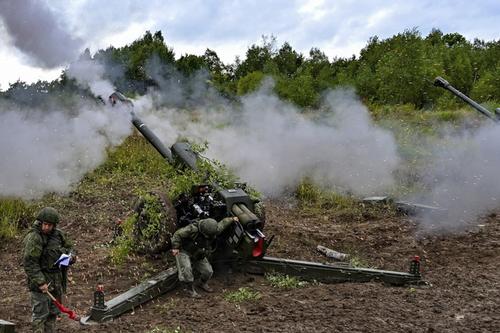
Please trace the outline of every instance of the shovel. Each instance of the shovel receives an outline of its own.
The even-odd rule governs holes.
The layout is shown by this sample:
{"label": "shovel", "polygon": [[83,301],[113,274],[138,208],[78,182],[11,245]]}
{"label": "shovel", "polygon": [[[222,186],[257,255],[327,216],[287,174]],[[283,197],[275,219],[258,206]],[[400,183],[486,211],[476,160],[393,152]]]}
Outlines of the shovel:
{"label": "shovel", "polygon": [[63,305],[48,291],[46,293],[52,301],[57,308],[62,312],[67,314],[69,318],[73,320],[78,321],[80,320],[80,318],[76,313],[76,312],[72,310],[67,308]]}

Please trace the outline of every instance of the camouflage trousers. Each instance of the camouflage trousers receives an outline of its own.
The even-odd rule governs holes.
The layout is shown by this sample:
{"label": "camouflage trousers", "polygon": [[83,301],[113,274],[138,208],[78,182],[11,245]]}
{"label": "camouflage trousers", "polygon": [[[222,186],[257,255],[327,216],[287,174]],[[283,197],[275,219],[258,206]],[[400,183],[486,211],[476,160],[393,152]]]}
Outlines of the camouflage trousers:
{"label": "camouflage trousers", "polygon": [[[38,333],[51,333],[56,332],[56,317],[61,313],[58,309],[52,302],[46,294],[39,292],[31,291],[32,317],[32,326],[33,332]],[[55,295],[59,293],[53,293],[56,298],[60,299],[61,295]]]}
{"label": "camouflage trousers", "polygon": [[212,267],[207,258],[203,258],[199,260],[192,258],[186,253],[181,251],[176,257],[176,261],[178,272],[178,277],[181,282],[188,282],[190,283],[194,281],[193,268],[197,271],[200,275],[201,280],[205,282],[209,280],[213,276],[213,271]]}

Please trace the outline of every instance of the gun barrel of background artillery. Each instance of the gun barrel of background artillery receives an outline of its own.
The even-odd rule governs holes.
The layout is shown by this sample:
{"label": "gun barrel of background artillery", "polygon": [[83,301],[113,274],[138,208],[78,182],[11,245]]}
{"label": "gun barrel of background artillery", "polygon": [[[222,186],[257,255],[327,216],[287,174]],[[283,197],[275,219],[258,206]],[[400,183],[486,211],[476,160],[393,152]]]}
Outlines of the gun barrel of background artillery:
{"label": "gun barrel of background artillery", "polygon": [[168,162],[172,164],[174,160],[171,151],[166,147],[163,144],[157,136],[133,113],[132,116],[132,123],[137,129],[153,146]]}
{"label": "gun barrel of background artillery", "polygon": [[434,85],[448,90],[468,104],[487,117],[496,122],[500,121],[496,116],[487,109],[482,106],[461,92],[455,88],[447,81],[441,77],[437,76],[434,81]]}

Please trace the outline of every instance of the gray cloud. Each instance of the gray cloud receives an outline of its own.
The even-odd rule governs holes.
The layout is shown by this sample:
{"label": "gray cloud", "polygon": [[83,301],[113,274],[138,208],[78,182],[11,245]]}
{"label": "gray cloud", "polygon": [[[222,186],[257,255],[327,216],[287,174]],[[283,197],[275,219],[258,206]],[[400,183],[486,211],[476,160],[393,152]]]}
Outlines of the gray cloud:
{"label": "gray cloud", "polygon": [[37,65],[47,68],[51,68],[59,66],[75,58],[78,53],[82,42],[68,31],[68,27],[64,26],[62,22],[44,2],[32,0],[18,0],[16,1],[0,1],[0,15],[15,47],[22,51],[32,59]]}
{"label": "gray cloud", "polygon": [[[49,67],[73,59],[74,52],[81,44],[72,36],[79,35],[93,51],[113,45],[119,47],[129,43],[143,35],[145,30],[162,30],[169,46],[173,47],[178,56],[187,53],[201,54],[208,48],[214,49],[225,63],[232,63],[237,55],[243,57],[251,44],[260,42],[261,36],[274,34],[277,38],[278,46],[287,41],[297,50],[305,54],[313,47],[318,47],[330,58],[335,56],[348,57],[359,52],[366,44],[369,37],[376,35],[383,39],[416,26],[424,36],[434,28],[440,28],[444,33],[457,32],[469,39],[478,38],[486,40],[500,39],[500,34],[496,28],[500,19],[500,3],[495,0],[485,0],[478,3],[460,0],[454,1],[405,1],[401,0],[376,2],[367,0],[347,1],[320,0],[314,1],[254,1],[250,0],[234,1],[197,0],[175,1],[152,0],[147,2],[132,0],[109,0],[104,6],[101,1],[93,0],[79,1],[53,0],[49,2],[29,0],[11,1],[1,0],[0,10],[15,46],[36,59],[39,65]],[[1,68],[5,58],[16,54],[8,49],[0,54],[0,69],[3,74],[2,86],[17,79],[20,71],[12,68]],[[32,77],[23,76],[19,78],[29,82],[35,81],[40,73],[33,73]],[[0,39],[8,46],[9,41],[0,34]]]}
{"label": "gray cloud", "polygon": [[[206,47],[215,48],[221,45],[235,43],[249,45],[258,41],[263,34],[275,34],[280,42],[289,41],[294,48],[306,53],[312,46],[323,48],[331,58],[339,52],[359,53],[359,45],[364,45],[370,36],[377,35],[382,38],[387,38],[406,29],[418,27],[425,36],[434,26],[446,32],[458,32],[471,39],[475,37],[490,40],[500,38],[498,30],[493,28],[500,18],[500,5],[498,1],[488,0],[477,4],[464,1],[391,1],[375,2],[366,0],[352,1],[273,1],[269,2],[249,1],[207,1],[193,0],[180,3],[174,2],[152,1],[140,4],[140,11],[136,1],[110,1],[107,7],[110,11],[103,9],[99,1],[86,1],[73,15],[80,16],[84,13],[93,13],[87,17],[81,28],[89,38],[101,38],[105,35],[125,28],[133,22],[151,22],[149,28],[153,30],[163,30],[169,44],[175,48],[176,43],[197,45],[202,53]],[[246,49],[238,50],[242,56]]]}

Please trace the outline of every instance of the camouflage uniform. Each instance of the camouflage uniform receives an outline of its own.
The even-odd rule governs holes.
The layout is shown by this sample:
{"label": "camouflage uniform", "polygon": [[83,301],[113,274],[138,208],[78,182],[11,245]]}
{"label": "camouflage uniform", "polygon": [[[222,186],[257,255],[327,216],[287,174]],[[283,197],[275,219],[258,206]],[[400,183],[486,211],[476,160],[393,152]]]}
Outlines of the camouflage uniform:
{"label": "camouflage uniform", "polygon": [[210,279],[213,274],[213,269],[207,258],[212,252],[212,247],[216,236],[223,232],[233,221],[233,217],[228,217],[219,222],[215,234],[207,236],[200,231],[200,225],[206,221],[210,220],[216,223],[214,219],[205,219],[191,224],[176,231],[172,237],[171,241],[172,245],[172,249],[179,249],[180,251],[176,258],[179,280],[185,283],[193,283],[194,279],[193,272],[193,266],[200,274],[200,280],[204,283]]}
{"label": "camouflage uniform", "polygon": [[24,239],[24,249],[23,253],[24,269],[26,273],[28,282],[28,286],[31,293],[32,313],[32,327],[34,332],[55,332],[55,325],[56,317],[60,312],[51,301],[48,296],[40,291],[39,287],[45,283],[49,284],[49,290],[56,299],[61,300],[63,293],[66,292],[66,270],[53,265],[59,258],[61,254],[70,252],[72,245],[61,230],[55,228],[55,223],[53,230],[48,234],[42,233],[42,221],[36,220],[31,229]]}

